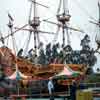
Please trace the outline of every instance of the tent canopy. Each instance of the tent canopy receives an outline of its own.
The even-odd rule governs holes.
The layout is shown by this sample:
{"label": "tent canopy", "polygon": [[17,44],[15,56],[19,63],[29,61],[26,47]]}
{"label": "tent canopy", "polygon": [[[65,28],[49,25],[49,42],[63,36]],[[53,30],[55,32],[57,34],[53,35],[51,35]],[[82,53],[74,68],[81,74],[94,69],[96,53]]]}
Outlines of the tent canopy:
{"label": "tent canopy", "polygon": [[59,78],[63,79],[61,78],[66,79],[71,78],[75,78],[81,75],[81,73],[77,71],[72,70],[69,66],[65,65],[64,64],[64,69],[53,77],[54,78]]}
{"label": "tent canopy", "polygon": [[8,79],[15,80],[27,79],[29,77],[20,72],[17,66],[16,65],[16,70],[15,71],[12,75],[7,77]]}

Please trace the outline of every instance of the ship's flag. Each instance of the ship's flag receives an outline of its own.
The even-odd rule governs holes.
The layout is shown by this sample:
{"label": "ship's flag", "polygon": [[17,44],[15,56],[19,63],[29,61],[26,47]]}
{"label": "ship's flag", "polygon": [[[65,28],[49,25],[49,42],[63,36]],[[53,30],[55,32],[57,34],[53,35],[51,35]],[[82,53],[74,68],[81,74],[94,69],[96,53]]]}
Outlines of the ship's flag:
{"label": "ship's flag", "polygon": [[11,15],[12,14],[8,13],[8,16],[11,21],[15,21],[14,20]]}

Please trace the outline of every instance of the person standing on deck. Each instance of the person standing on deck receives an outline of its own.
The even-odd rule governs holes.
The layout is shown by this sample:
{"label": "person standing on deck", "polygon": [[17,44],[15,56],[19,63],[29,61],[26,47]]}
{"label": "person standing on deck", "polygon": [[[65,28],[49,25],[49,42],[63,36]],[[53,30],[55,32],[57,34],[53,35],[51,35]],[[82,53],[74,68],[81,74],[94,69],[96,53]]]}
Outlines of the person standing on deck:
{"label": "person standing on deck", "polygon": [[53,95],[52,95],[54,91],[54,87],[51,77],[48,82],[48,89],[50,97],[50,100],[54,100]]}
{"label": "person standing on deck", "polygon": [[72,85],[70,87],[70,92],[71,100],[76,100],[76,96],[77,84],[75,80],[73,80]]}

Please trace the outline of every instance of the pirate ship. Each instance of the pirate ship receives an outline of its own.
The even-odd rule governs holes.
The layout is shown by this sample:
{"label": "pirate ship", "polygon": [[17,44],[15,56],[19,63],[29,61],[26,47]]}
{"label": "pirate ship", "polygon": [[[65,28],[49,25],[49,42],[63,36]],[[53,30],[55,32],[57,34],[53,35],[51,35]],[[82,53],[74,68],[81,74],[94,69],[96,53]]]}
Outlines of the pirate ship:
{"label": "pirate ship", "polygon": [[[98,48],[96,49],[91,48],[89,44],[90,43],[90,39],[87,33],[81,41],[81,44],[80,44],[82,48],[81,50],[73,50],[73,48],[71,46],[70,35],[69,30],[77,31],[81,33],[84,33],[84,31],[76,28],[70,27],[69,24],[71,16],[69,13],[68,5],[67,4],[66,0],[60,0],[59,5],[57,12],[57,16],[56,16],[58,23],[52,22],[53,21],[43,20],[43,21],[48,23],[53,24],[58,26],[57,31],[56,33],[52,32],[47,32],[40,30],[39,29],[40,24],[41,22],[38,16],[37,15],[37,5],[39,5],[47,8],[48,7],[39,3],[34,0],[35,1],[31,1],[31,4],[29,17],[28,24],[25,25],[19,28],[13,26],[13,22],[14,20],[10,14],[8,14],[9,20],[8,26],[10,30],[10,32],[6,37],[2,37],[1,35],[1,39],[0,39],[4,46],[0,47],[0,62],[1,68],[4,73],[1,75],[1,79],[2,81],[4,77],[7,77],[13,74],[13,73],[16,69],[16,64],[17,66],[19,71],[25,75],[28,76],[27,80],[42,79],[47,79],[62,71],[65,65],[65,64],[71,68],[72,70],[81,72],[83,76],[87,74],[91,73],[91,69],[94,64],[96,63],[97,59],[95,55],[98,51],[100,46],[99,39],[96,40],[96,41]],[[24,51],[22,47],[16,54],[16,51],[14,41],[14,34],[21,30],[29,31],[29,35],[27,44],[25,49]],[[45,46],[45,50],[43,47],[43,43],[39,41],[39,34],[43,34],[41,33],[48,33],[54,35],[54,40],[50,43]],[[13,42],[14,53],[12,53],[12,50],[6,46],[5,45],[5,39],[9,38],[11,35]],[[29,45],[31,36],[33,33],[34,38],[34,42],[32,45],[34,44],[34,48],[29,50],[29,51],[27,50]],[[57,36],[60,30],[62,30],[61,34],[62,36],[62,44],[61,46],[60,42],[56,42],[57,38]],[[32,18],[32,7],[33,9],[34,16]],[[63,8],[61,11],[61,6],[63,6]],[[28,28],[24,28],[28,26],[30,27]]]}

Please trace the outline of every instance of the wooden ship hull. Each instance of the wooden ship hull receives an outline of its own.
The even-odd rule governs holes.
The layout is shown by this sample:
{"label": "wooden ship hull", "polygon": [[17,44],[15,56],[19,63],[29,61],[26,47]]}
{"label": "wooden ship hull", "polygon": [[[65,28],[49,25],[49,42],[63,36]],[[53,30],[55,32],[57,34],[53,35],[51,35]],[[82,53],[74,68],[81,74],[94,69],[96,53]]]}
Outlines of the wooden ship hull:
{"label": "wooden ship hull", "polygon": [[[8,77],[12,75],[15,71],[16,69],[16,65],[18,66],[18,70],[23,74],[29,77],[26,79],[21,79],[20,82],[20,86],[25,87],[27,86],[28,88],[26,89],[27,88],[20,88],[20,96],[23,92],[25,94],[29,94],[28,93],[29,90],[27,90],[30,86],[31,88],[30,93],[32,93],[33,93],[34,90],[34,94],[35,96],[35,93],[38,93],[39,96],[40,92],[45,94],[44,95],[44,97],[46,92],[48,95],[47,83],[49,78],[54,76],[54,75],[59,73],[60,72],[64,69],[64,66],[68,65],[72,70],[81,72],[83,76],[84,76],[87,70],[87,66],[82,64],[53,64],[54,63],[45,65],[38,64],[34,64],[26,59],[24,58],[20,58],[14,55],[10,49],[6,47],[1,47],[0,50],[0,63],[3,69],[3,71],[6,77]],[[74,79],[60,80],[55,80],[54,78],[55,88],[55,92],[61,92],[66,93],[66,91],[67,91],[65,87],[67,86],[67,88],[69,84],[72,84],[72,80]],[[3,92],[0,91],[1,94],[4,95],[5,91],[9,91],[9,89],[11,90],[11,88],[9,88],[8,89],[9,85],[5,80],[4,83],[7,84],[3,87],[0,87],[2,90],[3,88]],[[16,86],[13,86],[12,91],[7,94],[5,95],[10,95],[9,93],[11,93],[16,94],[17,92]],[[28,92],[26,93],[25,91],[26,91]],[[33,94],[31,94],[32,96]]]}
{"label": "wooden ship hull", "polygon": [[[63,69],[65,65],[63,64],[52,64],[54,63],[45,65],[38,64],[34,64],[31,62],[23,58],[19,58],[14,55],[9,48],[5,47],[4,48],[0,48],[1,60],[0,59],[1,64],[3,67],[6,75],[11,75],[15,70],[15,65],[17,64],[19,70],[24,74],[28,76],[31,76],[33,79],[37,77],[37,78],[39,77],[43,78],[47,78],[51,77],[56,74],[60,72],[62,69],[63,71]],[[87,67],[86,65],[82,64],[67,64],[72,70],[82,72],[84,74],[86,73]]]}
{"label": "wooden ship hull", "polygon": [[[42,20],[44,21],[58,26],[57,31],[57,32],[54,37],[53,41],[50,42],[50,43],[45,46],[45,50],[44,50],[42,41],[40,43],[39,37],[39,33],[47,33],[51,34],[55,32],[47,32],[39,30],[40,24],[41,22],[39,18],[35,13],[37,13],[36,4],[42,5],[38,3],[35,0],[31,2],[34,5],[31,5],[30,9],[29,13],[30,12],[28,24],[25,25],[19,28],[13,26],[13,20],[12,16],[8,13],[9,20],[8,27],[10,31],[10,33],[5,37],[1,37],[1,41],[4,46],[0,48],[0,69],[2,69],[2,78],[0,75],[0,93],[5,93],[2,95],[4,96],[6,92],[8,96],[10,93],[17,94],[17,92],[15,92],[15,89],[19,88],[19,94],[17,95],[24,93],[24,94],[28,94],[28,92],[32,92],[28,95],[32,95],[36,96],[35,92],[36,93],[42,98],[41,93],[48,93],[48,89],[47,86],[49,78],[53,77],[52,78],[54,82],[55,92],[61,91],[59,92],[64,92],[64,95],[66,95],[66,90],[68,93],[68,89],[71,84],[72,84],[73,80],[77,80],[77,83],[81,81],[81,83],[84,77],[85,79],[85,76],[88,70],[88,68],[92,69],[97,60],[95,54],[100,48],[100,41],[96,41],[98,46],[96,50],[90,47],[89,42],[90,44],[90,39],[87,33],[81,41],[80,46],[83,48],[80,50],[73,50],[71,46],[69,32],[69,30],[71,30],[83,33],[85,31],[75,28],[69,26],[69,23],[71,16],[69,13],[69,8],[64,6],[68,6],[66,0],[59,1],[59,5],[56,16],[58,21],[57,23],[46,20]],[[12,53],[12,50],[5,46],[4,40],[10,36],[12,36],[12,39],[14,39],[14,34],[20,30],[29,31],[30,36],[29,34],[25,49],[24,47],[16,53]],[[71,70],[75,72],[75,71],[80,73],[79,77],[69,77],[65,79],[54,79],[54,75],[55,76],[61,72],[65,67],[66,66],[68,66]],[[10,87],[9,82],[11,81],[9,77],[10,76],[14,75],[15,72],[19,75],[17,72],[18,70],[20,74],[27,76],[27,78],[26,79],[22,78],[22,77],[18,80],[15,78],[14,85],[12,82],[12,87]],[[59,49],[59,43],[61,42],[56,43],[57,41],[57,36],[59,32],[60,34],[62,29],[62,43]],[[34,46],[34,50],[30,48],[28,48],[31,37],[31,32],[34,36],[34,41],[32,41]],[[34,64],[35,60],[34,62],[35,57],[39,58],[40,62]],[[13,42],[13,50],[16,50],[15,45]],[[32,13],[33,15],[32,11],[34,11],[34,16],[31,16]],[[1,92],[1,87],[5,91]],[[19,86],[16,85],[19,81]],[[63,10],[61,10],[61,9],[63,5]],[[55,62],[56,59],[59,62]],[[51,42],[54,44],[52,45],[51,46]],[[12,30],[15,28],[15,31]],[[29,28],[25,27],[29,26]],[[24,52],[26,53],[28,54],[24,54]],[[31,6],[35,5],[34,6],[34,7]],[[46,94],[43,95],[46,96]],[[49,93],[48,96],[50,96]],[[66,39],[67,36],[67,41]],[[22,41],[23,43],[23,38]],[[27,50],[30,49],[29,51]],[[39,48],[39,53],[38,51]]]}

